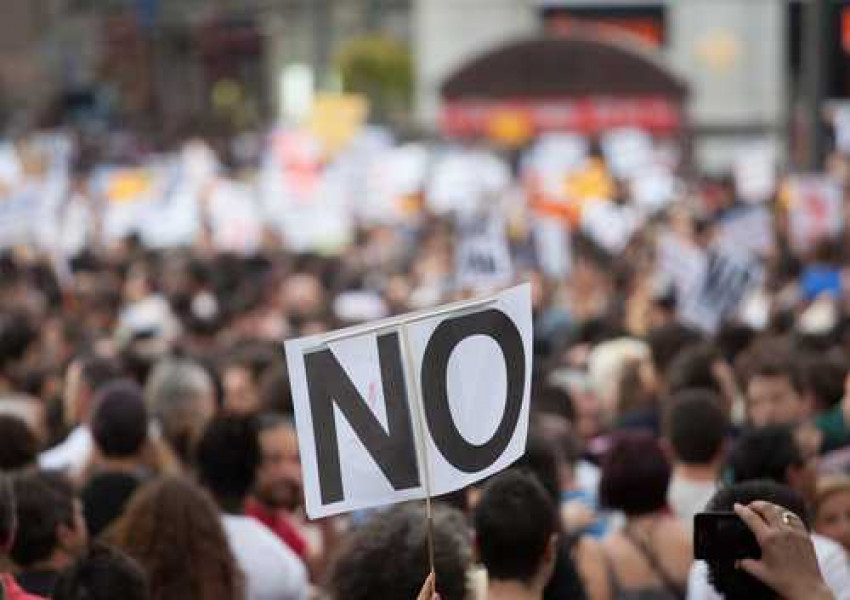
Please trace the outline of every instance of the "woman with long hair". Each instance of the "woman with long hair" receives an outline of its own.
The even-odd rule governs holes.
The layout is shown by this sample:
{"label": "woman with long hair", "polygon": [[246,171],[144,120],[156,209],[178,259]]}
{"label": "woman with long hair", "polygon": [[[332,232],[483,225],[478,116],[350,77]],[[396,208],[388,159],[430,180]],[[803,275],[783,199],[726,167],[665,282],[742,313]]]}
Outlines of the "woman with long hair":
{"label": "woman with long hair", "polygon": [[244,578],[231,551],[214,502],[208,494],[194,483],[184,478],[172,476],[157,480],[145,486],[135,494],[122,517],[116,522],[107,535],[107,540],[128,554],[142,565],[150,581],[151,600],[244,600]]}

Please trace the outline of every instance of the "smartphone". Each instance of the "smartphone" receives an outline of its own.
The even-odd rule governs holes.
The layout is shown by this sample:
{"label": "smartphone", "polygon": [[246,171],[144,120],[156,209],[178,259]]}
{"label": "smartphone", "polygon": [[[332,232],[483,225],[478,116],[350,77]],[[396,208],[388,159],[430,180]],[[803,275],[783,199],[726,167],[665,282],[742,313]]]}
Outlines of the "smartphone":
{"label": "smartphone", "polygon": [[701,560],[734,560],[746,558],[761,558],[761,549],[754,535],[743,520],[734,512],[707,512],[694,515],[694,530],[693,528],[695,558]]}

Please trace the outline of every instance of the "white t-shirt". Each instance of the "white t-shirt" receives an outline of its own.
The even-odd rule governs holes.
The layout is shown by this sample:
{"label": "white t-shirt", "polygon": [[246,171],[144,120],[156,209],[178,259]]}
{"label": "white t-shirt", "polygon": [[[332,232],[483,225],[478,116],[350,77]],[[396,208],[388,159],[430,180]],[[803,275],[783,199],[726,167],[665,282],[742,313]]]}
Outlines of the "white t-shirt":
{"label": "white t-shirt", "polygon": [[63,442],[41,453],[38,458],[39,465],[42,469],[51,470],[67,471],[76,476],[81,473],[91,457],[94,446],[92,435],[87,426],[79,425],[73,429]]}
{"label": "white t-shirt", "polygon": [[[835,596],[836,600],[850,600],[850,561],[848,561],[848,555],[840,545],[833,541],[814,533],[811,536],[821,573],[827,585]],[[689,576],[687,600],[723,600],[709,582],[707,566],[704,561],[694,561]]]}
{"label": "white t-shirt", "polygon": [[705,506],[715,493],[718,487],[717,483],[713,481],[697,481],[685,479],[674,474],[671,480],[668,492],[668,503],[674,514],[688,526],[692,525],[694,514],[705,511]]}
{"label": "white t-shirt", "polygon": [[222,515],[222,522],[230,547],[245,576],[247,600],[307,600],[307,572],[300,558],[262,524],[252,518],[234,515]]}
{"label": "white t-shirt", "polygon": [[222,522],[233,553],[245,576],[246,582],[246,596],[248,600],[306,600],[308,596],[308,586],[306,570],[301,560],[267,528],[250,517],[231,515],[222,515]]}

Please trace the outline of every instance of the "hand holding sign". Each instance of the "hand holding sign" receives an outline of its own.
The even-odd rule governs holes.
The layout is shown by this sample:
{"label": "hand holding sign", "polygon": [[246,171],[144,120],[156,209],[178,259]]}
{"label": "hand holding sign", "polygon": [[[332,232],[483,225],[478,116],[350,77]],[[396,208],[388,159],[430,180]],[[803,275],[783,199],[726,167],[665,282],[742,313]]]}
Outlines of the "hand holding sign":
{"label": "hand holding sign", "polygon": [[527,431],[532,348],[530,286],[522,285],[487,299],[461,303],[338,332],[288,341],[286,345],[304,475],[307,514],[313,518],[404,500],[419,499],[458,490],[506,467],[523,454]]}

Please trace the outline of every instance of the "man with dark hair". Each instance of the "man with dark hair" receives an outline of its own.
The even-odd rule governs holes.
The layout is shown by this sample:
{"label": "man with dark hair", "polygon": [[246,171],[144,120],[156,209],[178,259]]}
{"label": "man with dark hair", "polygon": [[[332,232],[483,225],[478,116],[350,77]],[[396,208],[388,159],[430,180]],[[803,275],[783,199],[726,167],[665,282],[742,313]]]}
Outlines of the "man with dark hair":
{"label": "man with dark hair", "polygon": [[15,415],[9,414],[0,414],[0,471],[12,472],[36,466],[38,442],[34,433],[23,419]]}
{"label": "man with dark hair", "polygon": [[[728,486],[719,490],[707,504],[706,511],[717,512],[732,512],[736,504],[747,505],[755,501],[766,501],[780,506],[796,515],[808,526],[806,509],[802,498],[788,487],[769,480],[754,480]],[[734,559],[706,561],[709,581],[714,589],[726,600],[774,600],[778,597],[775,591],[742,569],[738,568]]]}
{"label": "man with dark hair", "polygon": [[668,503],[675,514],[686,523],[690,523],[695,513],[702,511],[717,488],[725,453],[726,439],[729,429],[729,421],[719,405],[720,400],[716,394],[701,390],[691,390],[678,393],[672,397],[664,419],[664,444],[672,462],[672,475],[668,493]]}
{"label": "man with dark hair", "polygon": [[90,551],[74,563],[59,577],[54,590],[53,600],[147,600],[149,596],[147,578],[141,567],[131,558],[115,549],[99,544],[92,547]]}
{"label": "man with dark hair", "polygon": [[787,485],[799,493],[807,503],[811,503],[814,497],[817,474],[816,469],[816,456],[806,453],[795,436],[795,430],[789,425],[772,425],[746,432],[738,439],[728,457],[727,466],[730,479],[736,483],[757,479],[768,479]]}
{"label": "man with dark hair", "polygon": [[107,383],[120,377],[121,372],[120,367],[114,359],[96,355],[83,355],[74,359],[67,368],[63,393],[63,406],[65,423],[74,429],[63,442],[39,455],[39,463],[42,468],[54,470],[66,470],[75,477],[81,474],[91,457],[93,449],[93,443],[89,426],[89,421],[94,411],[95,397],[100,388]]}
{"label": "man with dark hair", "polygon": [[86,524],[82,514],[81,501],[75,496],[71,483],[61,475],[37,472],[20,475],[13,483],[16,500],[17,531],[8,555],[19,569],[16,579],[23,589],[30,593],[47,597],[51,596],[57,578],[62,570],[69,566],[75,558],[85,551],[88,541]]}
{"label": "man with dark hair", "polygon": [[125,505],[146,476],[144,461],[142,457],[148,434],[148,417],[141,388],[133,382],[126,379],[105,384],[98,393],[90,425],[92,436],[98,452],[98,458],[93,474],[83,488],[82,495],[86,518],[92,537],[97,537],[122,513]]}
{"label": "man with dark hair", "polygon": [[[0,470],[0,564],[3,564],[8,552],[14,541],[16,526],[16,506],[14,492],[11,480]],[[41,597],[28,594],[21,589],[11,574],[0,572],[0,599],[7,600],[42,600]]]}
{"label": "man with dark hair", "polygon": [[474,519],[478,552],[488,574],[488,600],[504,598],[542,600],[545,587],[555,568],[558,521],[556,509],[548,493],[533,475],[512,468],[490,480],[484,490],[475,511]]}
{"label": "man with dark hair", "polygon": [[[788,487],[798,494],[807,507],[811,504],[815,492],[817,455],[807,454],[790,426],[772,425],[747,432],[738,439],[727,460],[728,476],[734,484],[757,480],[769,480]],[[850,588],[850,568],[843,548],[836,542],[812,532],[811,537],[819,566],[827,585],[841,598]],[[714,600],[720,597],[709,586],[705,574],[696,575],[692,572],[689,588],[689,600]]]}
{"label": "man with dark hair", "polygon": [[716,393],[721,400],[720,405],[727,415],[731,415],[738,391],[734,373],[731,367],[717,347],[709,343],[705,343],[689,347],[680,353],[672,362],[666,374],[667,392],[672,395],[689,389],[703,389]]}
{"label": "man with dark hair", "polygon": [[652,363],[663,392],[667,386],[667,374],[670,366],[679,355],[686,349],[702,342],[703,336],[696,330],[680,323],[671,322],[652,329],[648,334],[646,340],[649,346]]}
{"label": "man with dark hair", "polygon": [[222,414],[215,417],[209,422],[197,446],[196,462],[200,481],[213,495],[223,513],[222,522],[233,552],[246,577],[248,600],[302,600],[307,598],[307,581],[305,567],[292,550],[264,526],[252,518],[243,515],[244,503],[252,487],[261,459],[256,420],[252,417]]}
{"label": "man with dark hair", "polygon": [[799,424],[812,416],[813,407],[807,396],[802,372],[795,363],[794,356],[781,350],[773,351],[761,347],[746,363],[744,385],[747,402],[747,413],[750,424],[755,427],[779,424]]}
{"label": "man with dark hair", "polygon": [[294,513],[303,503],[303,495],[301,469],[295,425],[289,418],[273,414],[264,414],[259,419],[259,436],[262,458],[257,473],[252,495],[246,503],[245,512],[265,525],[292,549],[301,559],[306,561],[308,554],[307,542]]}

